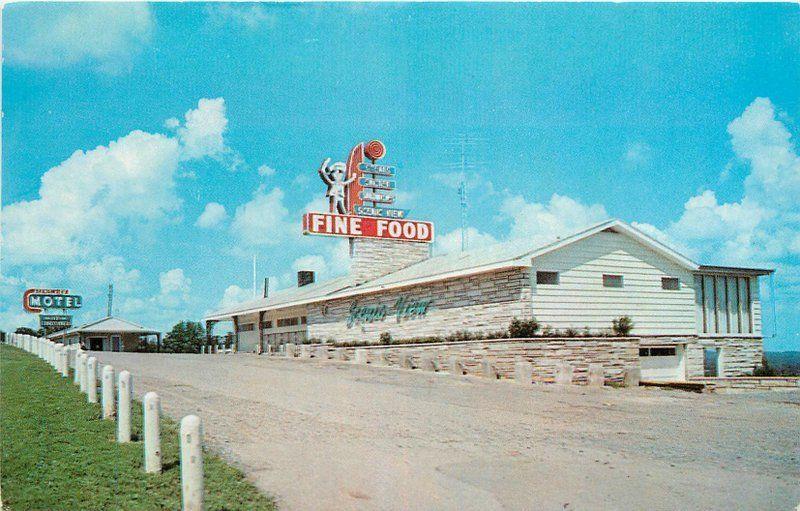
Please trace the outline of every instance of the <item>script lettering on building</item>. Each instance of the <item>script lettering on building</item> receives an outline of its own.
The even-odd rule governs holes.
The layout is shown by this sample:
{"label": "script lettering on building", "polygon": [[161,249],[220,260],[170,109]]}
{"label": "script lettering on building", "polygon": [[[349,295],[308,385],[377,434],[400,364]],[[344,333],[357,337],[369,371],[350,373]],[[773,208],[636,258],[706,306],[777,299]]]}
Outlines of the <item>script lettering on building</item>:
{"label": "script lettering on building", "polygon": [[[347,321],[347,327],[351,328],[361,323],[371,323],[383,321],[390,315],[390,307],[385,304],[361,305],[355,300],[351,305]],[[399,323],[404,320],[419,317],[424,317],[432,306],[433,299],[415,299],[404,296],[400,296],[394,303],[392,309],[395,311],[391,314],[395,317],[396,322]]]}

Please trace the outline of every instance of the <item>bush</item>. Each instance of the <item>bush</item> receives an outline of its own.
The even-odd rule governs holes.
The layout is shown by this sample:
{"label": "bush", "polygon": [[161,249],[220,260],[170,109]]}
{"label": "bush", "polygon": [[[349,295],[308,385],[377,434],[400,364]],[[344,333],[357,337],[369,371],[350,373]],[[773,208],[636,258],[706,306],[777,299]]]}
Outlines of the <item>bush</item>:
{"label": "bush", "polygon": [[578,331],[572,328],[567,328],[564,332],[565,336],[570,338],[579,336],[578,335]]}
{"label": "bush", "polygon": [[17,334],[28,335],[36,337],[43,337],[45,334],[44,330],[41,329],[37,331],[32,329],[28,327],[18,327],[15,332]]}
{"label": "bush", "polygon": [[382,332],[379,337],[379,343],[382,344],[388,344],[392,342],[392,337],[390,333],[388,332]]}
{"label": "bush", "polygon": [[776,369],[769,364],[766,356],[762,354],[762,359],[761,366],[754,367],[753,376],[767,377],[780,376],[781,372]]}
{"label": "bush", "polygon": [[170,353],[200,353],[201,346],[203,346],[206,342],[204,327],[198,322],[186,321],[182,321],[176,324],[163,340],[162,351]]}
{"label": "bush", "polygon": [[527,320],[520,320],[516,318],[511,321],[508,330],[509,336],[512,338],[530,338],[535,337],[540,325],[534,318]]}
{"label": "bush", "polygon": [[615,335],[622,336],[627,336],[632,330],[634,326],[632,320],[629,316],[622,316],[612,320],[612,331]]}

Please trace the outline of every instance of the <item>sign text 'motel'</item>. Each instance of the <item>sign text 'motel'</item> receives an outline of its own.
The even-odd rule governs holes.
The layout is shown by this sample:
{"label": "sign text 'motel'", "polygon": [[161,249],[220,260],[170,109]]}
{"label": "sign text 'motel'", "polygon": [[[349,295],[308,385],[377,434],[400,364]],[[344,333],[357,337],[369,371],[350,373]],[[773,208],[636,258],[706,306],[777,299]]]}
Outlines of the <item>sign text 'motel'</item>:
{"label": "sign text 'motel'", "polygon": [[63,289],[27,289],[23,296],[23,306],[26,311],[36,313],[42,312],[43,309],[74,309],[82,307],[82,296],[69,294],[69,290]]}
{"label": "sign text 'motel'", "polygon": [[304,213],[303,220],[303,234],[309,234],[388,239],[417,242],[432,242],[434,237],[433,226],[430,222],[373,217],[320,213]]}

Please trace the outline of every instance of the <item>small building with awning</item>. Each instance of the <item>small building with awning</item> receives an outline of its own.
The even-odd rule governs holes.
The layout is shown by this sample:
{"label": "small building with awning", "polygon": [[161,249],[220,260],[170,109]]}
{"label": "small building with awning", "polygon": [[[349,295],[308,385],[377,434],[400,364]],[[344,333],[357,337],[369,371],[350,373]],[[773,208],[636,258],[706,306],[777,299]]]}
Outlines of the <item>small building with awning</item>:
{"label": "small building with awning", "polygon": [[52,333],[47,336],[49,339],[67,344],[80,344],[83,349],[95,351],[135,351],[141,340],[155,337],[159,349],[161,342],[161,332],[153,329],[149,329],[124,319],[110,316],[75,327]]}

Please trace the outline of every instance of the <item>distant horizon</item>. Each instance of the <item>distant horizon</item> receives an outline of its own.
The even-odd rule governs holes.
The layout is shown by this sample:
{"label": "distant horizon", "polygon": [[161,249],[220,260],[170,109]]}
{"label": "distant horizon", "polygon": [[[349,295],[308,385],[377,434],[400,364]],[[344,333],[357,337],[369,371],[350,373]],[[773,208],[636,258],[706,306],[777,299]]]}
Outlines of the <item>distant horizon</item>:
{"label": "distant horizon", "polygon": [[[200,321],[206,312],[253,297],[252,260],[256,255],[258,292],[266,276],[273,291],[294,285],[296,270],[313,270],[322,281],[348,272],[347,241],[301,235],[301,214],[309,210],[326,211],[325,188],[316,171],[324,158],[342,162],[355,143],[379,138],[386,146],[385,163],[397,165],[398,205],[416,219],[436,222],[436,253],[461,250],[460,185],[467,187],[467,246],[478,249],[496,242],[523,240],[533,243],[573,233],[605,219],[619,218],[702,264],[774,268],[776,329],[773,324],[770,278],[762,278],[764,347],[768,351],[800,351],[800,158],[797,147],[800,112],[800,10],[793,4],[444,4],[11,3],[3,11],[2,264],[0,268],[0,325],[38,327],[36,316],[23,312],[20,298],[27,287],[69,288],[85,298],[72,323],[78,325],[105,316],[107,284],[114,283],[114,315],[163,331],[182,320]],[[461,172],[460,138],[465,136],[465,173]]]}

